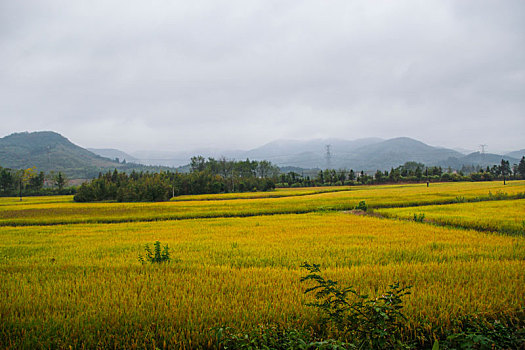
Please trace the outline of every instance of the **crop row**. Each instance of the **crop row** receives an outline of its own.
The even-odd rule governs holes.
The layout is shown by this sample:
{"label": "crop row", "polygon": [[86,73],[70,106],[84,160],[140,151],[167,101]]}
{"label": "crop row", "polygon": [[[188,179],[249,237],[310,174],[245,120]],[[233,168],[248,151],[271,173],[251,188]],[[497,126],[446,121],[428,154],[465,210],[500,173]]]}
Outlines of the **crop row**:
{"label": "crop row", "polygon": [[451,183],[435,184],[427,188],[424,184],[368,187],[360,187],[355,190],[276,198],[223,200],[183,201],[179,202],[143,203],[42,203],[19,205],[18,203],[0,206],[0,225],[43,225],[89,223],[110,223],[220,217],[235,217],[313,212],[318,211],[343,210],[353,209],[360,201],[365,200],[368,205],[373,208],[418,206],[422,205],[452,203],[460,201],[473,201],[525,197],[525,181],[514,181],[505,186],[495,183]]}
{"label": "crop row", "polygon": [[211,200],[223,200],[246,199],[269,198],[274,198],[309,195],[313,194],[335,192],[348,191],[353,188],[350,186],[332,186],[330,187],[283,188],[278,188],[272,191],[256,192],[225,193],[217,194],[186,195],[177,196],[172,199],[172,201],[188,201]]}
{"label": "crop row", "polygon": [[446,225],[461,227],[485,231],[495,231],[512,234],[518,234],[525,235],[525,199],[519,199],[517,200],[489,201],[472,203],[463,203],[444,205],[436,205],[406,208],[401,208],[379,209],[374,211],[384,216],[391,218],[411,219],[415,218],[424,221]]}

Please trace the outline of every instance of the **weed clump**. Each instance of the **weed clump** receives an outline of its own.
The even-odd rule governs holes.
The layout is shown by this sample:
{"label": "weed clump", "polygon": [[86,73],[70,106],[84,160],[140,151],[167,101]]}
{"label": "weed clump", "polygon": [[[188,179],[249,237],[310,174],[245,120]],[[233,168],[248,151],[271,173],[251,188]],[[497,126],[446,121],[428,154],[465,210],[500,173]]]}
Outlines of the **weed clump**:
{"label": "weed clump", "polygon": [[145,245],[145,252],[144,256],[140,255],[138,259],[141,264],[146,264],[147,262],[152,263],[160,263],[169,262],[171,259],[168,245],[165,245],[161,250],[161,243],[157,240],[154,245],[153,252],[148,244]]}
{"label": "weed clump", "polygon": [[357,210],[361,210],[366,212],[368,209],[368,205],[364,202],[366,201],[360,201],[356,207],[354,208]]}
{"label": "weed clump", "polygon": [[424,222],[425,216],[425,214],[424,213],[420,213],[418,214],[414,213],[413,218],[414,221],[416,222],[420,222],[420,223]]}

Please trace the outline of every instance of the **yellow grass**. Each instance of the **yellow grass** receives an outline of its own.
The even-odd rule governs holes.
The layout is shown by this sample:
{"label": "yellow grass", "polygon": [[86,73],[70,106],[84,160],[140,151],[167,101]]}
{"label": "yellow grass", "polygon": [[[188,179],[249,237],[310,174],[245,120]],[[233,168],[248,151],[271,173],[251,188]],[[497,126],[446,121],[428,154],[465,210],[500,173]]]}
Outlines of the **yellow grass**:
{"label": "yellow grass", "polygon": [[517,200],[511,200],[493,201],[469,203],[462,203],[446,205],[438,205],[404,208],[379,209],[375,211],[387,217],[393,217],[405,219],[413,219],[414,215],[419,215],[424,214],[425,221],[434,222],[449,225],[471,228],[480,230],[497,231],[525,235],[525,199],[519,199]]}
{"label": "yellow grass", "polygon": [[428,188],[423,184],[375,186],[365,186],[355,187],[348,191],[321,193],[309,195],[274,198],[188,201],[153,203],[80,203],[54,202],[52,197],[48,197],[48,203],[44,197],[40,202],[22,204],[11,199],[4,205],[0,205],[0,225],[32,225],[82,223],[103,223],[137,221],[146,221],[214,217],[245,216],[292,213],[299,213],[328,210],[343,210],[352,209],[363,199],[370,207],[389,207],[447,203],[451,203],[457,200],[489,199],[489,194],[505,193],[512,196],[525,194],[525,181],[512,181],[505,186],[498,182],[456,183],[445,183],[433,184]]}
{"label": "yellow grass", "polygon": [[333,186],[329,187],[317,187],[295,188],[278,188],[272,191],[258,192],[247,192],[237,193],[215,194],[189,195],[179,196],[172,198],[172,201],[185,201],[208,200],[220,200],[243,199],[268,198],[274,198],[294,196],[299,196],[312,194],[334,192],[347,191],[353,188],[350,186]]}
{"label": "yellow grass", "polygon": [[9,206],[13,206],[32,205],[39,204],[62,203],[71,203],[73,196],[69,195],[58,195],[56,196],[39,196],[23,197],[21,202],[19,197],[0,197],[0,207]]}
{"label": "yellow grass", "polygon": [[[475,314],[513,317],[524,304],[525,281],[525,243],[523,237],[486,234],[474,231],[450,229],[417,223],[355,216],[343,213],[312,213],[308,214],[109,224],[3,227],[0,232],[0,316],[3,325],[0,336],[4,348],[11,341],[14,349],[29,344],[40,344],[44,347],[149,347],[210,346],[212,340],[208,328],[223,325],[248,329],[265,322],[276,322],[286,326],[305,328],[315,327],[316,312],[303,305],[307,300],[303,293],[306,286],[299,283],[300,276],[306,274],[298,268],[302,262],[321,263],[328,276],[354,286],[361,292],[375,294],[385,289],[388,283],[398,280],[404,285],[413,285],[412,294],[405,299],[408,322],[407,334],[420,325],[428,330],[451,327],[451,321],[462,315]],[[170,245],[174,262],[164,266],[141,266],[136,259],[145,244],[158,240]]]}

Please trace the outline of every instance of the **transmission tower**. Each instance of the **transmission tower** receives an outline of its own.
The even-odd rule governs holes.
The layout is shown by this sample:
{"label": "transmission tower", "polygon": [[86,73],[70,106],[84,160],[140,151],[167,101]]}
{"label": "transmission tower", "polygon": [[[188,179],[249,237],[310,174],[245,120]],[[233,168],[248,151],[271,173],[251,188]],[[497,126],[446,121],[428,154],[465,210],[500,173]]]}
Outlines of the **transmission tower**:
{"label": "transmission tower", "polygon": [[331,145],[329,144],[325,146],[326,151],[325,155],[326,163],[326,168],[329,169],[331,168],[331,160],[332,156],[330,148],[331,148]]}
{"label": "transmission tower", "polygon": [[485,154],[486,148],[489,146],[486,144],[481,144],[479,145],[481,149],[481,154]]}

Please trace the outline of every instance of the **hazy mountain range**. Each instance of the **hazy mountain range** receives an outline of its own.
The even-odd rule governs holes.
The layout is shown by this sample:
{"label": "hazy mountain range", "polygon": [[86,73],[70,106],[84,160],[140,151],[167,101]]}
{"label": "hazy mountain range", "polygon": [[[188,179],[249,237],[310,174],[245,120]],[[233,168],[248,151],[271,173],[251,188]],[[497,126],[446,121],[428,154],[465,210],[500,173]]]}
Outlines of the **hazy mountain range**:
{"label": "hazy mountain range", "polygon": [[268,160],[281,167],[290,169],[341,168],[370,171],[385,170],[401,165],[408,161],[420,162],[430,166],[434,165],[459,169],[463,166],[479,165],[484,167],[499,163],[502,158],[515,165],[525,154],[525,149],[502,155],[475,152],[466,155],[453,149],[434,147],[413,139],[405,137],[389,139],[370,138],[354,140],[330,139],[298,140],[277,140],[248,151],[236,150],[230,151],[226,150],[160,151],[146,151],[129,153],[116,149],[82,148],[72,143],[68,139],[57,133],[46,131],[29,133],[16,133],[0,139],[0,166],[17,169],[35,166],[40,171],[62,171],[74,177],[93,177],[100,171],[117,168],[123,170],[135,169],[152,171],[176,167],[181,171],[186,170],[191,157],[197,155],[207,157],[235,159]]}
{"label": "hazy mountain range", "polygon": [[516,163],[525,154],[525,150],[516,151],[505,155],[501,155],[476,152],[465,154],[463,150],[456,150],[440,147],[433,147],[416,140],[404,137],[385,140],[378,138],[369,138],[354,140],[330,139],[298,140],[277,140],[247,151],[211,150],[203,150],[172,152],[164,151],[144,151],[127,154],[114,149],[112,153],[102,149],[89,149],[95,153],[106,157],[124,159],[128,161],[151,165],[180,166],[187,164],[192,156],[199,155],[206,157],[236,159],[268,160],[281,167],[293,167],[306,169],[313,168],[350,168],[368,171],[385,170],[401,165],[408,161],[417,161],[433,167],[433,165],[458,169],[465,165],[476,165],[485,166],[499,163],[502,158],[509,160],[511,164]]}

